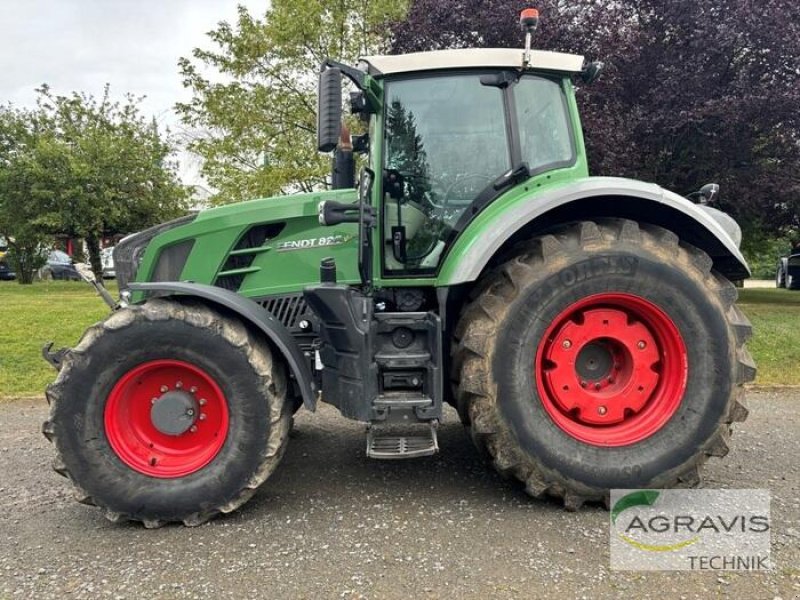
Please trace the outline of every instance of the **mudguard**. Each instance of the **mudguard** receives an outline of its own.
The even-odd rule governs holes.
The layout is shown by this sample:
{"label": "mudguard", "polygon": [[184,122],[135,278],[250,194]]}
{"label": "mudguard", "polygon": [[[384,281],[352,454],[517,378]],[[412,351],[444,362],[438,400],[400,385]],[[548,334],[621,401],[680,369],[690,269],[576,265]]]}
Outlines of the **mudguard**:
{"label": "mudguard", "polygon": [[565,221],[604,217],[628,218],[671,229],[683,239],[707,252],[715,262],[715,267],[731,280],[749,278],[750,272],[745,259],[738,248],[741,238],[740,228],[731,217],[713,208],[697,205],[686,199],[657,185],[623,178],[589,177],[568,184],[540,190],[536,193],[509,194],[490,205],[476,217],[459,237],[448,253],[437,279],[436,286],[449,286],[476,280],[495,254],[520,231],[539,222],[543,228]]}
{"label": "mudguard", "polygon": [[314,412],[316,405],[316,389],[310,369],[309,362],[303,354],[288,329],[277,319],[255,302],[237,293],[220,288],[203,284],[180,282],[155,282],[153,283],[132,283],[128,286],[131,291],[156,292],[199,298],[227,309],[235,313],[246,322],[260,330],[278,350],[286,361],[298,385],[306,408]]}

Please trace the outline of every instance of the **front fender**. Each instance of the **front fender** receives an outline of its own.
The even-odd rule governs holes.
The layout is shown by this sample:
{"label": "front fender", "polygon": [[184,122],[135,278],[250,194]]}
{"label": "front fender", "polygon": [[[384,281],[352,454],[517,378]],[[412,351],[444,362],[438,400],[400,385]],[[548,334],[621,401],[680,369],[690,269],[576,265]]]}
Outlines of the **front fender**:
{"label": "front fender", "polygon": [[316,405],[315,386],[308,362],[289,331],[281,322],[255,302],[234,292],[220,288],[203,284],[176,282],[156,282],[154,283],[132,283],[129,287],[130,291],[157,292],[188,297],[195,297],[227,309],[235,313],[247,323],[255,327],[265,335],[286,361],[300,389],[304,405],[313,412]]}
{"label": "front fender", "polygon": [[606,217],[631,219],[664,227],[673,231],[683,239],[707,252],[715,262],[715,267],[729,279],[743,279],[750,276],[749,268],[738,246],[741,234],[738,225],[725,213],[697,205],[686,199],[657,185],[623,178],[588,177],[563,185],[556,185],[533,192],[523,185],[503,196],[478,215],[458,238],[449,251],[437,278],[436,286],[451,286],[476,280],[498,251],[527,231],[536,232],[564,222]]}

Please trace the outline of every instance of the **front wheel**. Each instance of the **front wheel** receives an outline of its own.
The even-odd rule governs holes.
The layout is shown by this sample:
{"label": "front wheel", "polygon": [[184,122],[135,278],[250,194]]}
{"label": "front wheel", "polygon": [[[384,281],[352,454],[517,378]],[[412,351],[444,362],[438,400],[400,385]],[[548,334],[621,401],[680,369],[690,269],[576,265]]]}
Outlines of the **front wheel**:
{"label": "front wheel", "polygon": [[484,280],[480,292],[464,313],[456,333],[455,366],[459,374],[456,393],[460,412],[477,445],[487,453],[500,471],[520,479],[533,496],[547,494],[562,497],[567,508],[576,508],[587,500],[604,500],[612,488],[694,486],[699,480],[698,469],[709,455],[725,455],[731,423],[747,417],[742,402],[742,384],[753,379],[756,371],[744,345],[751,332],[750,324],[734,304],[736,292],[731,283],[714,273],[709,257],[665,230],[620,220],[599,223],[582,222],[536,239]]}
{"label": "front wheel", "polygon": [[67,352],[59,376],[46,392],[52,410],[42,432],[56,445],[55,470],[73,481],[79,502],[101,506],[110,520],[140,520],[149,528],[173,521],[195,526],[220,513],[230,512],[247,501],[278,465],[285,449],[291,420],[290,403],[286,401],[286,381],[283,367],[263,340],[252,335],[240,321],[201,305],[159,299],[120,310],[86,332],[77,347]]}

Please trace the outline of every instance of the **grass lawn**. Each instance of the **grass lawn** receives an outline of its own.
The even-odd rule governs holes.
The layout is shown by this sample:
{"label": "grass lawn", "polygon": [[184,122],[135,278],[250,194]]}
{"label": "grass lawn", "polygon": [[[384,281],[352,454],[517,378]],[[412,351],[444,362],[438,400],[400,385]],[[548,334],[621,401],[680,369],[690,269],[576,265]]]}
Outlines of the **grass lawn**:
{"label": "grass lawn", "polygon": [[[42,360],[40,350],[45,342],[53,340],[56,348],[75,344],[86,327],[106,316],[109,311],[102,301],[87,284],[76,282],[53,282],[22,286],[14,282],[0,282],[0,398],[43,394],[44,388],[55,376],[55,371]],[[766,385],[783,384],[800,385],[800,291],[768,289],[740,289],[740,304],[755,326],[755,336],[748,345],[759,367],[757,383]],[[116,287],[112,281],[108,287],[116,298]]]}
{"label": "grass lawn", "polygon": [[[56,372],[41,358],[41,347],[48,341],[55,341],[54,348],[74,345],[88,326],[109,314],[109,309],[88,284],[81,282],[43,282],[25,286],[13,282],[0,282],[0,397],[13,396],[42,395],[47,384],[54,379]],[[107,284],[113,296],[117,294],[115,281]]]}
{"label": "grass lawn", "polygon": [[791,291],[783,289],[740,289],[739,304],[754,326],[754,337],[748,343],[748,347],[758,366],[757,384],[774,385],[800,385],[800,291]]}

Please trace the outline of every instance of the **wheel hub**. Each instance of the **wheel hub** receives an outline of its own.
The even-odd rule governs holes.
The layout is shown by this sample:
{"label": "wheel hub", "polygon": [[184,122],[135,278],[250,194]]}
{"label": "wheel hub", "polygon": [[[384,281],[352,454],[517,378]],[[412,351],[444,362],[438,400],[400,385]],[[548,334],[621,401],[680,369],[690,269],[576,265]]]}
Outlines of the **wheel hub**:
{"label": "wheel hub", "polygon": [[590,444],[612,446],[632,444],[652,435],[665,424],[678,408],[685,390],[687,371],[685,345],[675,325],[663,311],[643,298],[626,294],[600,294],[582,300],[563,311],[548,329],[537,351],[537,387],[544,407],[559,427],[575,438]]}
{"label": "wheel hub", "polygon": [[577,372],[579,376],[583,381],[592,382],[602,381],[611,375],[612,369],[614,365],[614,358],[612,348],[601,340],[586,344],[579,352],[575,366]]}
{"label": "wheel hub", "polygon": [[227,400],[218,384],[207,372],[190,363],[176,360],[153,360],[134,367],[119,379],[109,394],[104,413],[105,434],[112,449],[124,464],[142,474],[159,478],[175,478],[189,475],[201,469],[211,462],[223,447],[228,435],[229,417]]}
{"label": "wheel hub", "polygon": [[190,392],[176,390],[167,392],[160,396],[152,405],[150,413],[151,420],[155,428],[163,434],[175,436],[187,432],[195,423],[199,414],[199,405]]}

